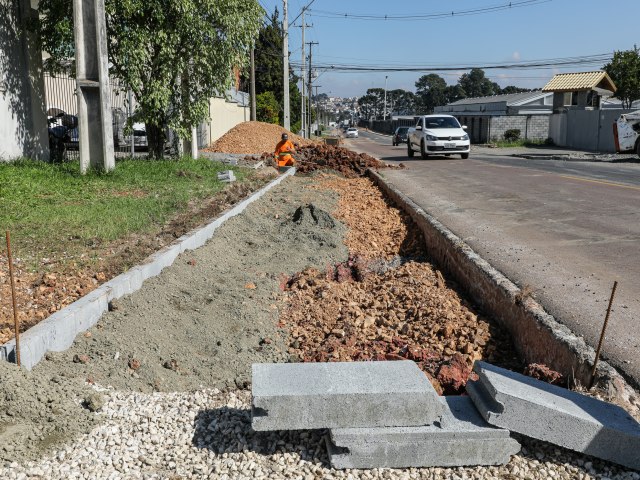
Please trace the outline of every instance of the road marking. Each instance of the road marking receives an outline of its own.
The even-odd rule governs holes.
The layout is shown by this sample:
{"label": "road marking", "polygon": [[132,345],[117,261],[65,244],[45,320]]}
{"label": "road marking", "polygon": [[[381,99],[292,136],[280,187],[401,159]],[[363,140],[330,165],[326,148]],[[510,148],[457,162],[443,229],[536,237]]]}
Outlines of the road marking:
{"label": "road marking", "polygon": [[612,186],[640,191],[640,186],[637,186],[608,181],[601,180],[591,179],[580,177],[573,176],[569,175],[557,174],[557,176],[569,179],[587,182],[591,183],[595,183],[610,186]]}

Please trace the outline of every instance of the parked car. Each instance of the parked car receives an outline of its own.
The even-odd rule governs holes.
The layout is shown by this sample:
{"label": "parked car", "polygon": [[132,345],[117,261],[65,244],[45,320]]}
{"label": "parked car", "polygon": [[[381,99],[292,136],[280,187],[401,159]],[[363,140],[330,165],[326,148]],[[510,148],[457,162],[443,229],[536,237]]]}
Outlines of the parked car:
{"label": "parked car", "polygon": [[418,117],[417,123],[415,128],[410,128],[408,132],[407,149],[408,157],[412,158],[415,152],[414,148],[419,149],[422,158],[426,159],[431,155],[443,155],[448,156],[452,154],[460,154],[463,159],[469,158],[470,149],[470,140],[468,135],[465,131],[467,126],[461,126],[457,119],[450,115],[427,115]]}
{"label": "parked car", "polygon": [[409,129],[409,127],[398,127],[395,131],[392,137],[392,145],[394,146],[398,145],[402,143],[406,143],[408,138],[407,134]]}
{"label": "parked car", "polygon": [[358,132],[357,128],[353,127],[349,127],[346,131],[346,137],[349,138],[358,138]]}

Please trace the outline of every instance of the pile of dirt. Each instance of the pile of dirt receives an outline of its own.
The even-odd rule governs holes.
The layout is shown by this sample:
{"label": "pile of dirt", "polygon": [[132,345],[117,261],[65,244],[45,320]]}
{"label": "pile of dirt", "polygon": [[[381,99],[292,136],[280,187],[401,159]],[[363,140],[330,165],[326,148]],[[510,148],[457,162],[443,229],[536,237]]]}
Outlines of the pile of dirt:
{"label": "pile of dirt", "polygon": [[331,170],[340,173],[346,177],[351,178],[365,175],[367,168],[378,169],[387,167],[384,163],[364,153],[359,154],[342,147],[321,144],[299,147],[295,156],[297,172],[304,174],[320,170]]}
{"label": "pile of dirt", "polygon": [[90,410],[98,410],[100,406],[101,396],[81,381],[70,381],[64,373],[48,375],[31,374],[11,364],[0,362],[0,462],[11,462],[21,458],[35,459],[42,455],[50,446],[83,433],[87,433],[100,421]]}
{"label": "pile of dirt", "polygon": [[204,149],[205,152],[219,152],[239,154],[260,154],[264,152],[273,152],[277,143],[280,141],[282,133],[287,133],[291,141],[301,146],[314,144],[313,142],[290,132],[281,126],[262,122],[252,121],[241,123],[234,127],[210,146]]}
{"label": "pile of dirt", "polygon": [[369,273],[360,281],[354,281],[347,275],[340,275],[340,265],[328,273],[310,269],[294,277],[288,284],[290,306],[280,318],[281,324],[291,330],[290,352],[304,361],[318,362],[409,359],[415,361],[427,373],[439,392],[449,394],[460,393],[470,375],[473,362],[478,359],[509,367],[518,366],[517,357],[506,333],[475,312],[455,291],[448,287],[442,275],[427,263],[410,261],[399,267],[390,269],[382,274]]}

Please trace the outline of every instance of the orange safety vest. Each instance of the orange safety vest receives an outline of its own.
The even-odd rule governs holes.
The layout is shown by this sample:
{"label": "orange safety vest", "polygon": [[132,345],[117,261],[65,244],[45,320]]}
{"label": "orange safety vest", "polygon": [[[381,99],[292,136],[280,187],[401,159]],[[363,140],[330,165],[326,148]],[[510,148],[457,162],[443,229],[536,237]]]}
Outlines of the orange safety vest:
{"label": "orange safety vest", "polygon": [[295,149],[294,144],[289,140],[281,140],[276,146],[275,152],[276,160],[279,166],[291,166],[294,164],[294,160],[290,152]]}

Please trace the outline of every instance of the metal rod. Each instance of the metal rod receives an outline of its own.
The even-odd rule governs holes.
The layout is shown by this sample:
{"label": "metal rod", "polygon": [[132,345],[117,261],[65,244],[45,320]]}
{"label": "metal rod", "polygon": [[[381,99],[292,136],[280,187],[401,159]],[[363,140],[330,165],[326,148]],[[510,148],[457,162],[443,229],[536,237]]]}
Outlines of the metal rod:
{"label": "metal rod", "polygon": [[589,389],[593,388],[595,380],[597,366],[599,359],[601,348],[604,340],[605,334],[609,319],[613,300],[614,298],[618,283],[619,282],[615,281],[614,282],[609,302],[607,310],[603,327],[601,333],[596,353],[589,386]]}
{"label": "metal rod", "polygon": [[16,362],[19,367],[21,365],[20,356],[20,342],[19,338],[20,336],[19,323],[16,298],[15,291],[13,270],[11,250],[10,245],[10,233],[7,229],[6,234],[7,255],[8,259],[9,269],[12,297],[14,320],[15,329],[16,351]]}

